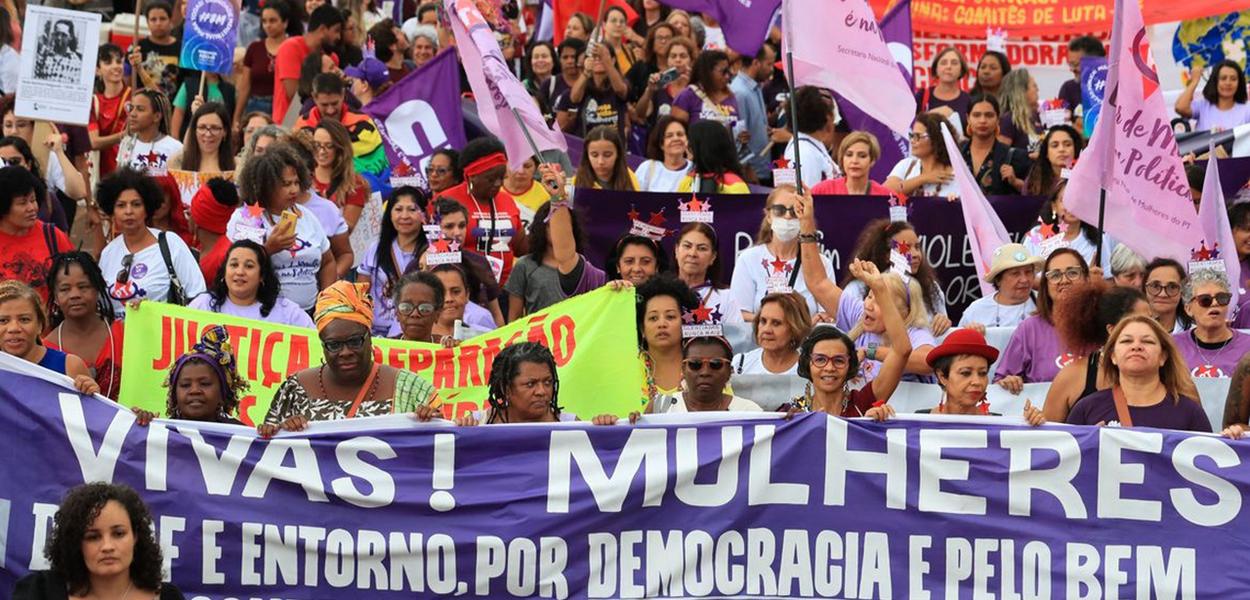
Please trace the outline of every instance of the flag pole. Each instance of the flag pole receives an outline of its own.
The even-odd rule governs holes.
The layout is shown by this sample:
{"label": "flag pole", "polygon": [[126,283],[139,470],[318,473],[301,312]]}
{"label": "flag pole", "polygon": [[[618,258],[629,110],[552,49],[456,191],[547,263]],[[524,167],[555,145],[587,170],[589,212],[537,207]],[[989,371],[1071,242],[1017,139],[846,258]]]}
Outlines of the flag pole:
{"label": "flag pole", "polygon": [[793,40],[789,14],[789,0],[783,0],[782,19],[786,44],[786,79],[789,89],[789,117],[794,153],[793,167],[795,171],[795,182],[798,193],[802,194],[804,190],[804,183],[802,177],[800,153],[799,132],[797,128],[797,120],[795,96],[795,75],[792,50]]}
{"label": "flag pole", "polygon": [[[542,155],[527,126],[519,113],[518,109],[514,106],[511,111],[533,152],[536,160],[540,166],[549,164]],[[550,183],[554,186],[554,182],[545,182]]]}
{"label": "flag pole", "polygon": [[1106,197],[1106,192],[1105,188],[1100,188],[1100,193],[1098,217],[1097,227],[1099,235],[1099,243],[1095,254],[1094,261],[1092,266],[1100,266],[1104,243],[1104,224]]}

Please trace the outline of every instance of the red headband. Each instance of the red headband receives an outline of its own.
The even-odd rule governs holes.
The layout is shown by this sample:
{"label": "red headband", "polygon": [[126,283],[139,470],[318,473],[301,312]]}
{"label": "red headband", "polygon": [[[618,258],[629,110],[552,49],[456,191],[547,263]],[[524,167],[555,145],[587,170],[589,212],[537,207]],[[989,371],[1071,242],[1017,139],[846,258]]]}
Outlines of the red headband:
{"label": "red headband", "polygon": [[504,153],[500,152],[496,152],[480,158],[467,165],[464,169],[464,177],[474,177],[496,167],[506,165],[507,159]]}
{"label": "red headband", "polygon": [[208,185],[202,185],[192,199],[190,210],[191,217],[197,227],[218,235],[224,235],[228,221],[235,210],[234,206],[227,206],[217,201]]}

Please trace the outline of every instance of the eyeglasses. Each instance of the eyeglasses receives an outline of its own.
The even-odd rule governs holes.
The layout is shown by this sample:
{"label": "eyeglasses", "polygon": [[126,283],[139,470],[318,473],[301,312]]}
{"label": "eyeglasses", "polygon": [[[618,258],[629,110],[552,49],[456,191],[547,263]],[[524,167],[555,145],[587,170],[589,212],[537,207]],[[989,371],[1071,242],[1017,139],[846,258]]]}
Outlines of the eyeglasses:
{"label": "eyeglasses", "polygon": [[1202,308],[1209,308],[1214,304],[1221,306],[1227,306],[1231,301],[1231,294],[1227,292],[1222,292],[1215,294],[1203,294],[1192,297]]}
{"label": "eyeglasses", "polygon": [[427,316],[433,313],[437,309],[432,303],[424,303],[416,304],[409,302],[400,302],[396,308],[398,313],[405,316],[409,315],[415,310],[421,316]]}
{"label": "eyeglasses", "polygon": [[1145,289],[1150,295],[1155,296],[1172,297],[1178,295],[1180,291],[1180,284],[1173,282],[1165,285],[1158,282],[1150,282],[1145,285]]}
{"label": "eyeglasses", "polygon": [[849,356],[844,354],[832,355],[828,355],[813,353],[811,359],[811,366],[818,368],[822,368],[831,363],[836,368],[846,368],[849,364]]}
{"label": "eyeglasses", "polygon": [[21,157],[12,157],[8,158],[0,158],[1,162],[2,160],[5,166],[24,166],[24,159]]}
{"label": "eyeglasses", "polygon": [[1084,275],[1084,271],[1078,267],[1070,267],[1063,270],[1055,269],[1045,272],[1045,277],[1052,282],[1058,282],[1064,279],[1071,281],[1075,281],[1079,279]]}
{"label": "eyeglasses", "polygon": [[917,141],[927,139],[929,138],[929,134],[924,132],[911,132],[909,135],[909,139],[913,141]]}
{"label": "eyeglasses", "polygon": [[224,127],[219,126],[215,125],[198,125],[196,128],[197,133],[204,134],[216,135],[221,133],[224,131]]}
{"label": "eyeglasses", "polygon": [[362,348],[369,336],[363,334],[342,340],[323,340],[322,345],[326,353],[332,354],[336,354],[345,349],[358,350]]}
{"label": "eyeglasses", "polygon": [[780,218],[786,217],[787,215],[791,218],[797,218],[796,207],[790,207],[778,204],[774,204],[769,207],[769,212],[774,216]]}
{"label": "eyeglasses", "polygon": [[429,175],[436,174],[441,176],[449,173],[451,168],[445,167],[439,167],[427,166],[425,170],[426,174]]}
{"label": "eyeglasses", "polygon": [[333,143],[314,142],[313,145],[314,150],[318,152],[324,151],[328,152],[332,151],[336,148]]}
{"label": "eyeglasses", "polygon": [[712,358],[708,359],[687,359],[683,360],[684,366],[692,371],[702,371],[705,365],[709,367],[712,371],[719,371],[727,367],[730,362],[728,359],[718,358]]}

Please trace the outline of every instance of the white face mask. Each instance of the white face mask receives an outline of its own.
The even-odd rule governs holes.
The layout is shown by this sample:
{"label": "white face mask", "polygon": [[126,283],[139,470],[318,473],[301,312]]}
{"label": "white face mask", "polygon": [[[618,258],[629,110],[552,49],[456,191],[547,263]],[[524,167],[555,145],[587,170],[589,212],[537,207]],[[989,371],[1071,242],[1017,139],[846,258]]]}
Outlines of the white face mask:
{"label": "white face mask", "polygon": [[798,219],[778,218],[774,217],[771,224],[771,228],[774,235],[780,242],[790,242],[797,238],[800,232],[800,224]]}

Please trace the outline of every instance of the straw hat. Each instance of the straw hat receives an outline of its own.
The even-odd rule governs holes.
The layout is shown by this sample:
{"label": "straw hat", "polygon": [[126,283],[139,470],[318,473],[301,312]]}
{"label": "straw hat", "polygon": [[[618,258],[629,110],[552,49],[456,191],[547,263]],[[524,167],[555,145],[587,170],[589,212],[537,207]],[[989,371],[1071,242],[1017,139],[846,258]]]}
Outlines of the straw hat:
{"label": "straw hat", "polygon": [[1017,243],[1011,243],[998,247],[993,254],[993,259],[985,280],[992,282],[1004,271],[1025,266],[1032,266],[1035,270],[1043,264],[1043,258],[1031,255],[1024,245]]}

